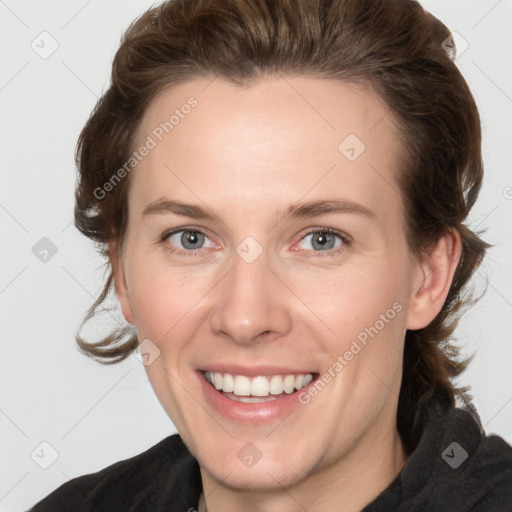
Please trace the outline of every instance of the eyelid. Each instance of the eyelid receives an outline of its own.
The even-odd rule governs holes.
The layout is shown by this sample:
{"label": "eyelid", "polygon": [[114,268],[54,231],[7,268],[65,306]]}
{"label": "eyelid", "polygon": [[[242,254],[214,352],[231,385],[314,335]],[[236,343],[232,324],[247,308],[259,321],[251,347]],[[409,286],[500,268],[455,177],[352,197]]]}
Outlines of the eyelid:
{"label": "eyelid", "polygon": [[165,241],[171,236],[178,233],[183,232],[197,232],[202,234],[209,238],[212,238],[208,234],[206,229],[193,226],[179,226],[181,227],[171,228],[165,231],[159,236],[159,241]]}
{"label": "eyelid", "polygon": [[347,244],[352,242],[352,237],[345,232],[338,229],[325,227],[319,227],[317,228],[312,228],[299,239],[301,240],[310,234],[321,233],[327,233],[336,235],[342,239]]}

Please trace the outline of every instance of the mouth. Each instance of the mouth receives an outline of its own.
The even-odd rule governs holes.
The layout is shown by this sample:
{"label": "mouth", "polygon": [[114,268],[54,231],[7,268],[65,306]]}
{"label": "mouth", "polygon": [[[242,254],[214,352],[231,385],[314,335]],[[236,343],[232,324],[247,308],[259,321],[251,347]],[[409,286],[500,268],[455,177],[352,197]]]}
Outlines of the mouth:
{"label": "mouth", "polygon": [[207,383],[226,398],[233,401],[251,404],[257,404],[279,400],[296,393],[311,383],[315,379],[316,373],[288,374],[260,375],[252,377],[251,376],[214,371],[204,371],[202,374]]}
{"label": "mouth", "polygon": [[244,424],[251,428],[261,425],[268,425],[277,422],[281,423],[293,413],[298,414],[309,414],[312,409],[303,407],[300,397],[309,387],[314,386],[319,378],[320,373],[283,366],[269,365],[257,365],[245,366],[219,363],[214,366],[207,366],[196,370],[197,378],[208,408],[222,417],[239,425]]}

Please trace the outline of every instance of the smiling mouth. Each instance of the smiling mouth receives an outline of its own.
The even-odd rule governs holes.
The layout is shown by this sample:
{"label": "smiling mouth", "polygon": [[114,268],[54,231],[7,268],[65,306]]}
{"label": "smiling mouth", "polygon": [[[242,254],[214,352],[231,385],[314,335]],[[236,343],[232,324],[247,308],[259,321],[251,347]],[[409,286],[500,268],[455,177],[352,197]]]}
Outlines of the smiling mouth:
{"label": "smiling mouth", "polygon": [[224,372],[207,371],[202,373],[207,382],[224,396],[232,400],[247,403],[259,403],[277,400],[281,398],[295,393],[311,383],[315,377],[314,373],[264,376],[249,377],[244,375],[236,375]]}

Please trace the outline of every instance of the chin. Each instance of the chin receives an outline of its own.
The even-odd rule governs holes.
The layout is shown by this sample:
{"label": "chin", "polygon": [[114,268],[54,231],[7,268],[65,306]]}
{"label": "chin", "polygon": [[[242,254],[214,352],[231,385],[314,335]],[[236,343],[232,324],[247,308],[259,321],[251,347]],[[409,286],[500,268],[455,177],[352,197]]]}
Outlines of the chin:
{"label": "chin", "polygon": [[[312,458],[311,447],[304,447],[303,453],[296,451],[297,445],[292,443],[282,444],[280,449],[274,449],[270,446],[266,447],[263,442],[259,442],[261,458],[250,460],[249,455],[253,449],[253,457],[259,455],[249,443],[231,440],[231,447],[218,452],[213,455],[210,447],[199,448],[199,453],[194,454],[202,469],[223,485],[238,490],[268,491],[277,490],[283,487],[290,487],[298,483],[314,472],[319,463]],[[238,448],[239,444],[243,448]]]}
{"label": "chin", "polygon": [[305,479],[311,471],[305,468],[301,469],[288,464],[286,466],[273,464],[268,467],[264,466],[241,470],[239,467],[213,464],[214,467],[207,466],[202,466],[202,470],[207,472],[217,481],[226,487],[237,490],[268,492],[290,487]]}

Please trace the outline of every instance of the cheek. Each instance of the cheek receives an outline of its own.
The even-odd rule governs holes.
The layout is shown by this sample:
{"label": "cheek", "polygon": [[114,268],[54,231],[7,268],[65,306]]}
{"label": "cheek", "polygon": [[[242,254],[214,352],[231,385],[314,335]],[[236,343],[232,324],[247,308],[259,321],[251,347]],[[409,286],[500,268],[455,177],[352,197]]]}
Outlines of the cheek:
{"label": "cheek", "polygon": [[165,329],[165,323],[169,324],[172,320],[170,314],[180,304],[176,298],[183,284],[166,276],[164,269],[160,268],[141,251],[132,251],[126,259],[127,283],[130,300],[135,319],[135,323],[140,337],[147,335],[146,330],[160,332]]}
{"label": "cheek", "polygon": [[304,274],[295,282],[297,294],[317,316],[321,323],[313,316],[311,322],[302,325],[306,330],[310,329],[311,337],[316,345],[320,345],[323,356],[324,370],[334,376],[333,389],[337,395],[344,398],[339,400],[339,407],[352,403],[354,415],[360,407],[371,406],[378,396],[382,402],[389,397],[389,389],[399,388],[401,378],[401,364],[405,326],[405,311],[406,283],[403,277],[403,267],[396,262],[382,260],[351,268],[347,267],[340,272],[313,276]]}
{"label": "cheek", "polygon": [[181,338],[184,330],[202,310],[202,301],[214,284],[213,277],[205,272],[190,267],[186,268],[175,267],[158,262],[152,263],[148,257],[133,259],[129,269],[130,275],[129,287],[130,299],[135,319],[135,323],[140,339],[148,338],[161,347],[165,345],[166,340],[172,340],[175,347],[176,340]]}
{"label": "cheek", "polygon": [[[378,322],[377,327],[381,327],[380,315],[389,311],[388,317],[395,317],[394,312],[402,306],[405,286],[395,269],[397,265],[384,261],[372,262],[336,269],[317,271],[304,271],[297,274],[291,286],[301,300],[325,325],[336,336],[332,337],[342,342],[355,338],[362,331]],[[401,304],[393,309],[395,303]]]}

